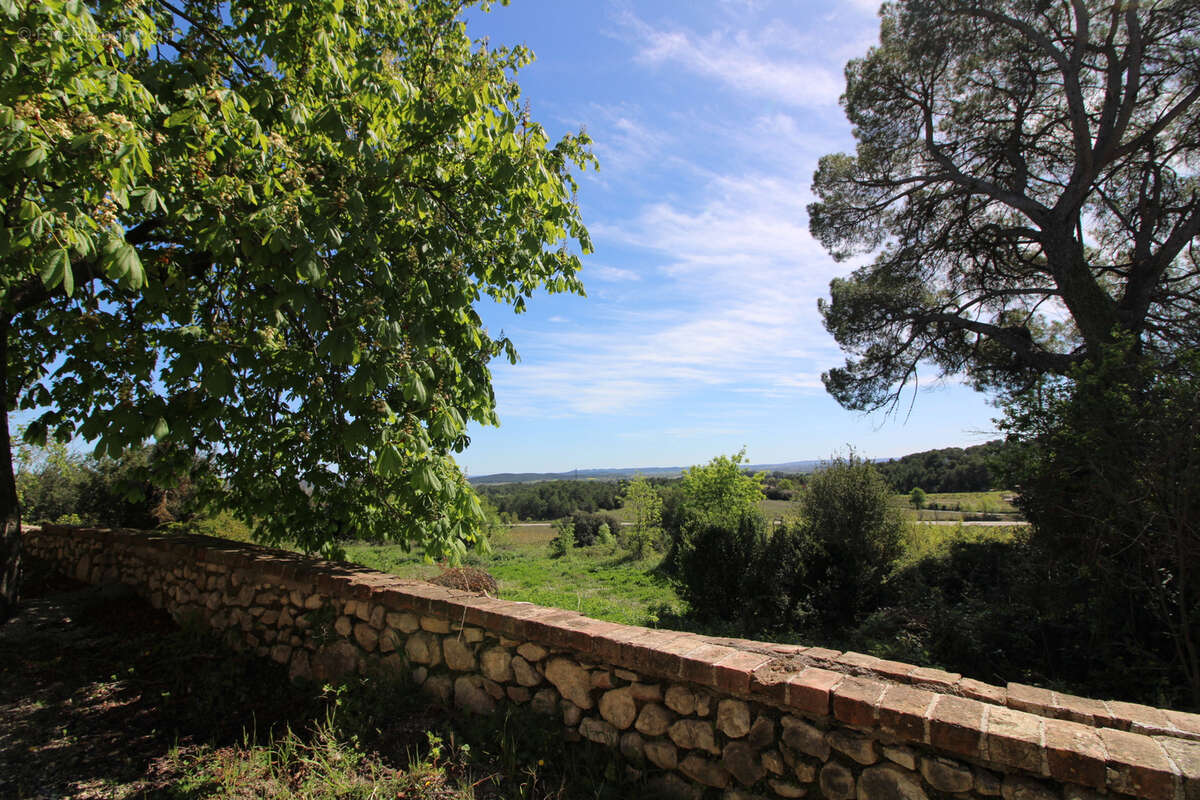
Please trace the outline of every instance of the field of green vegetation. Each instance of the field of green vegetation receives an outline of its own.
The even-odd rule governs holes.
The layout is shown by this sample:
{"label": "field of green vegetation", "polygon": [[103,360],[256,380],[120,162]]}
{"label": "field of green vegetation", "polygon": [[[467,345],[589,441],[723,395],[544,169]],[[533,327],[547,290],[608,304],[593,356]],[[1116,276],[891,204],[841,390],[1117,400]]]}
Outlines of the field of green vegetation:
{"label": "field of green vegetation", "polygon": [[[516,525],[493,543],[491,555],[471,555],[469,563],[484,569],[498,581],[500,597],[576,611],[592,617],[627,624],[655,626],[663,614],[680,614],[685,609],[667,579],[656,571],[662,555],[636,560],[611,544],[572,549],[567,557],[551,557],[550,543],[556,534],[552,525]],[[406,552],[399,546],[351,545],[346,548],[347,560],[404,577],[427,579],[438,575],[442,568],[424,561],[418,552]]]}
{"label": "field of green vegetation", "polygon": [[[667,620],[676,622],[689,611],[668,578],[658,570],[663,555],[657,553],[638,561],[613,544],[574,548],[564,557],[552,557],[551,541],[557,533],[551,523],[513,525],[493,541],[490,554],[470,554],[468,564],[487,570],[497,581],[501,598],[576,611],[591,617],[627,624],[655,626]],[[993,527],[911,524],[906,529],[905,550],[898,566],[913,564],[923,558],[945,552],[953,542],[1011,541],[1016,527],[1002,526]],[[345,548],[348,561],[404,577],[430,579],[441,573],[445,567],[426,561],[421,554],[395,545],[351,544]],[[999,503],[999,492],[937,495],[978,511]],[[764,500],[759,505],[766,519],[793,519],[800,513],[797,502]],[[625,508],[610,513],[626,522]],[[897,495],[896,504],[908,501]]]}

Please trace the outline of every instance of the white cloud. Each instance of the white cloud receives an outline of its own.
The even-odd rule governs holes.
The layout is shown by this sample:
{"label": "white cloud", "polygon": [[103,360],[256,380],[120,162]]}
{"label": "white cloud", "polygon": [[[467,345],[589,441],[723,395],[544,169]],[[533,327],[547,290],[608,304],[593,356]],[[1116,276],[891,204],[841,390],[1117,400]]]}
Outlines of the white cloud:
{"label": "white cloud", "polygon": [[[724,84],[735,91],[801,107],[835,105],[843,87],[840,65],[829,63],[820,47],[803,47],[807,43],[818,45],[813,36],[776,23],[755,31],[739,30],[717,30],[703,35],[682,29],[659,29],[628,12],[620,20],[633,34],[638,48],[637,57],[642,63],[678,66],[689,72]],[[821,61],[803,57],[806,52],[818,53]]]}
{"label": "white cloud", "polygon": [[497,372],[502,415],[615,414],[643,408],[682,395],[701,396],[715,392],[738,392],[750,396],[775,398],[823,392],[818,373],[842,361],[839,351],[821,324],[814,304],[827,290],[829,278],[845,270],[830,259],[808,233],[805,203],[812,198],[804,184],[777,175],[746,175],[713,177],[699,207],[685,208],[663,201],[646,206],[628,221],[591,224],[596,239],[645,252],[658,279],[641,285],[644,304],[624,309],[606,308],[606,317],[527,352],[527,361],[512,373]]}
{"label": "white cloud", "polygon": [[586,263],[582,274],[585,281],[596,280],[614,283],[636,281],[641,281],[641,275],[632,270],[623,268]]}

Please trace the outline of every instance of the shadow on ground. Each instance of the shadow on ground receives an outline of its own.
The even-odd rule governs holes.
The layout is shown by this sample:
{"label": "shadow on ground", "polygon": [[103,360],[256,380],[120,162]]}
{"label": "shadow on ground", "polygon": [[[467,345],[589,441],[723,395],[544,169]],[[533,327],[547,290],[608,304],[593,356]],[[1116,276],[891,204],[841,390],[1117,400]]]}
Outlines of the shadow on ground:
{"label": "shadow on ground", "polygon": [[182,627],[122,587],[90,587],[52,574],[41,564],[29,568],[22,611],[0,629],[0,798],[101,798],[310,797],[311,759],[297,757],[280,767],[281,754],[336,736],[351,746],[338,745],[332,759],[348,757],[359,765],[351,791],[320,791],[319,796],[376,796],[376,787],[386,784],[390,796],[404,799],[520,797],[549,798],[634,796],[613,777],[613,762],[608,754],[565,752],[560,727],[518,719],[484,720],[460,718],[393,684],[360,679],[354,686],[297,688],[288,682],[285,670],[275,663],[226,650],[210,632]]}

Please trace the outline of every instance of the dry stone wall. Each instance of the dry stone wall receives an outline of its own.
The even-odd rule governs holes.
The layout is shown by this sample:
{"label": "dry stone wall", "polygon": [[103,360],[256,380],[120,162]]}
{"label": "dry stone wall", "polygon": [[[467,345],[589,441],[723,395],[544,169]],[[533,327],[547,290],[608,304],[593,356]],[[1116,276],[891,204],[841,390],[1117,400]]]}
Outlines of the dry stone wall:
{"label": "dry stone wall", "polygon": [[331,680],[366,668],[406,673],[427,693],[448,705],[485,715],[505,703],[525,706],[561,721],[568,738],[591,740],[621,753],[631,777],[644,779],[647,793],[678,797],[767,798],[823,797],[829,800],[934,800],[945,797],[1021,800],[1098,800],[1102,797],[1200,800],[1200,715],[1076,697],[1022,685],[991,686],[954,674],[839,651],[711,637],[603,622],[571,612],[462,592],[358,567],[205,537],[47,526],[24,533],[27,550],[84,582],[130,584],[154,605],[225,631],[231,644],[287,665],[294,679]]}

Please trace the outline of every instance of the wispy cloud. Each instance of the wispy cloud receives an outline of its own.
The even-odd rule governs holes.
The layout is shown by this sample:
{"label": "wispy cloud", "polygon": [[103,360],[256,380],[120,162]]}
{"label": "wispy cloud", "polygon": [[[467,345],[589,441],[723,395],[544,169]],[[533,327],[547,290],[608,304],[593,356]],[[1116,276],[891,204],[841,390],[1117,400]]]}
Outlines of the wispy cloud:
{"label": "wispy cloud", "polygon": [[[723,0],[709,30],[641,18],[628,8],[617,14],[621,37],[635,63],[652,69],[668,87],[677,76],[698,76],[723,85],[734,104],[714,110],[686,104],[641,108],[635,101],[586,106],[609,193],[619,192],[624,200],[587,219],[600,263],[585,262],[582,278],[594,290],[579,325],[556,327],[553,335],[517,341],[525,359],[518,368],[495,367],[500,415],[530,417],[649,413],[687,399],[693,415],[697,398],[721,398],[737,415],[756,402],[821,393],[820,373],[844,358],[822,325],[815,306],[833,277],[844,273],[809,234],[806,206],[814,200],[809,184],[819,156],[850,146],[837,100],[842,90],[845,36],[830,44],[817,25],[804,29],[760,18],[748,26],[746,15],[760,17],[770,2]],[[862,9],[837,7],[830,13],[850,15],[855,38],[864,27]],[[679,430],[693,428],[694,417],[679,420]]]}
{"label": "wispy cloud", "polygon": [[[810,37],[790,28],[774,24],[757,31],[739,30],[717,30],[701,34],[682,28],[661,28],[653,26],[630,12],[625,12],[620,21],[634,36],[638,47],[637,58],[646,64],[678,66],[696,75],[718,81],[736,92],[767,98],[790,105],[806,107],[835,104],[844,86],[839,68],[824,61],[803,58],[800,46]],[[787,45],[787,52],[779,52],[780,43]],[[822,53],[819,47],[809,52]]]}
{"label": "wispy cloud", "polygon": [[693,209],[663,201],[643,207],[630,219],[592,225],[597,240],[641,251],[655,267],[656,281],[645,283],[641,305],[616,311],[571,336],[556,337],[551,347],[537,349],[517,371],[498,375],[503,414],[615,414],[643,408],[681,396],[722,390],[772,398],[823,391],[818,373],[841,360],[837,348],[822,328],[815,310],[815,300],[827,290],[829,278],[841,271],[809,235],[804,205],[811,198],[805,186],[775,175],[717,176],[709,181],[705,202]]}
{"label": "wispy cloud", "polygon": [[643,277],[634,270],[617,267],[587,263],[584,268],[583,275],[586,281],[596,280],[614,283],[636,281],[640,281]]}

